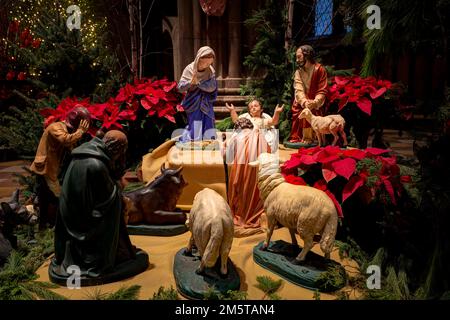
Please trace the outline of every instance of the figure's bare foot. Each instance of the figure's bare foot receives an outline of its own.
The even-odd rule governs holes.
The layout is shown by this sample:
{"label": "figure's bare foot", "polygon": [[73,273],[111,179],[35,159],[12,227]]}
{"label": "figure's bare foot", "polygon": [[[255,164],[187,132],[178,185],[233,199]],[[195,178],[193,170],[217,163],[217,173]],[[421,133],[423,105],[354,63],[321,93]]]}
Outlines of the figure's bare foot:
{"label": "figure's bare foot", "polygon": [[260,249],[262,251],[267,251],[268,249],[268,245],[267,244],[263,244]]}
{"label": "figure's bare foot", "polygon": [[298,139],[292,139],[288,141],[291,143],[295,143],[302,142]]}

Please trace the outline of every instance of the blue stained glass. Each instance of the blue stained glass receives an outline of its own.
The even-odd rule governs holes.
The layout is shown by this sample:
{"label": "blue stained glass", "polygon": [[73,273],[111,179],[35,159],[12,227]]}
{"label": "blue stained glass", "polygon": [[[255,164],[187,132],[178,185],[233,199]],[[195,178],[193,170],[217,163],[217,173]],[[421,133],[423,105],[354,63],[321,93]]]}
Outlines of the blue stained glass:
{"label": "blue stained glass", "polygon": [[315,10],[315,21],[314,36],[320,36],[331,35],[332,31],[333,6],[333,0],[317,0]]}

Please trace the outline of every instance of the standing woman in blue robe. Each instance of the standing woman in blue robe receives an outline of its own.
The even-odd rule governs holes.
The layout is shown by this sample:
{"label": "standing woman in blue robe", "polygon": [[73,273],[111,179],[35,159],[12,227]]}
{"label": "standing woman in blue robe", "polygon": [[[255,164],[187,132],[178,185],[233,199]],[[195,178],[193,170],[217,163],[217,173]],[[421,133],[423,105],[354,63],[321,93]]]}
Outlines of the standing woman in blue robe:
{"label": "standing woman in blue robe", "polygon": [[178,84],[178,91],[187,93],[181,104],[186,112],[188,119],[188,125],[181,139],[182,142],[194,140],[196,141],[206,139],[215,139],[214,133],[204,138],[204,133],[208,130],[215,128],[215,119],[213,107],[213,103],[216,99],[217,95],[217,82],[215,76],[215,71],[212,65],[215,58],[215,53],[209,46],[203,46],[198,51],[195,60],[186,67]]}

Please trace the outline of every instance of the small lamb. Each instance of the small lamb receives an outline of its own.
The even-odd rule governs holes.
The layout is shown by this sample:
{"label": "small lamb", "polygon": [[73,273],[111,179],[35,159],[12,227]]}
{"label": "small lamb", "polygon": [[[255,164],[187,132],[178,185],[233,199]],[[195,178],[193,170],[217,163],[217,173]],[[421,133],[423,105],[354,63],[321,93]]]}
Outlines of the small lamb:
{"label": "small lamb", "polygon": [[311,125],[312,129],[316,133],[318,140],[320,146],[324,145],[325,141],[324,136],[326,134],[333,134],[334,138],[332,145],[335,146],[339,138],[338,133],[343,138],[345,147],[348,144],[344,130],[345,125],[345,121],[343,117],[339,115],[329,115],[324,117],[318,116],[313,115],[310,109],[306,108],[300,113],[299,118],[301,119],[305,118]]}
{"label": "small lamb", "polygon": [[264,207],[267,218],[268,226],[266,239],[263,245],[263,250],[267,250],[275,226],[279,223],[283,226],[289,229],[293,246],[298,246],[297,240],[295,234],[298,233],[304,242],[304,247],[300,253],[295,259],[294,264],[302,264],[307,254],[314,245],[313,238],[315,234],[321,234],[320,247],[324,254],[326,259],[330,259],[330,253],[333,247],[338,223],[338,215],[334,204],[327,194],[320,190],[306,186],[294,185],[286,182],[280,172],[280,168],[275,154],[262,153],[257,160],[248,164],[251,166],[259,166],[258,179],[258,186],[260,191],[260,195],[264,202]]}
{"label": "small lamb", "polygon": [[223,277],[227,274],[227,266],[228,256],[232,245],[234,234],[234,224],[231,210],[225,199],[212,189],[205,188],[195,195],[192,207],[190,213],[188,225],[191,232],[191,236],[185,254],[192,255],[192,246],[196,246],[201,257],[201,263],[199,267],[196,271],[197,274],[203,274],[205,267],[214,267],[220,254],[221,262],[220,272]]}

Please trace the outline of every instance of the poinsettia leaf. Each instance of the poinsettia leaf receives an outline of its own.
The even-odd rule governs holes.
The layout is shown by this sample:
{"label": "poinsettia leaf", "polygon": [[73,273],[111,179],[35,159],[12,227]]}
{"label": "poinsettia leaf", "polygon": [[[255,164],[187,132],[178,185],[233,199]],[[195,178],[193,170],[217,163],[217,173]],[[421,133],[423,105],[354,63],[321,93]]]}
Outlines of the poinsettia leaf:
{"label": "poinsettia leaf", "polygon": [[322,163],[326,163],[334,161],[340,159],[339,155],[341,152],[340,148],[335,146],[327,146],[320,151],[318,152],[314,155],[314,159],[318,162]]}
{"label": "poinsettia leaf", "polygon": [[168,92],[172,90],[177,84],[176,82],[173,82],[169,85],[163,86],[163,90],[166,92]]}
{"label": "poinsettia leaf", "polygon": [[411,176],[406,175],[402,175],[400,178],[400,181],[403,183],[412,183],[412,179]]}
{"label": "poinsettia leaf", "polygon": [[333,202],[336,208],[338,215],[338,217],[342,218],[344,217],[343,214],[342,208],[340,204],[337,200],[333,193],[329,190],[328,189],[324,191]]}
{"label": "poinsettia leaf", "polygon": [[371,115],[372,103],[368,98],[364,97],[360,97],[356,103],[357,105],[361,110],[369,115]]}
{"label": "poinsettia leaf", "polygon": [[343,202],[348,198],[359,188],[364,184],[364,181],[362,177],[358,176],[352,176],[349,180],[345,186],[343,190],[342,198],[342,202]]}
{"label": "poinsettia leaf", "polygon": [[300,161],[301,163],[307,165],[311,165],[316,163],[314,156],[305,154],[303,154],[302,156],[301,154]]}
{"label": "poinsettia leaf", "polygon": [[301,163],[301,159],[300,158],[297,154],[295,154],[291,155],[291,158],[284,163],[283,167],[288,170],[291,169],[298,167]]}
{"label": "poinsettia leaf", "polygon": [[356,149],[347,149],[343,151],[344,156],[349,157],[356,158],[354,159],[360,160],[364,159],[366,156],[366,152],[362,151],[364,150]]}
{"label": "poinsettia leaf", "polygon": [[373,155],[379,155],[387,153],[391,151],[390,149],[386,149],[374,148],[370,147],[365,149],[366,153],[369,153]]}
{"label": "poinsettia leaf", "polygon": [[370,96],[372,99],[376,99],[384,94],[387,90],[385,87],[383,87],[379,89],[374,92],[372,91],[370,94]]}
{"label": "poinsettia leaf", "polygon": [[147,94],[146,98],[149,102],[150,101],[151,104],[155,105],[159,102],[160,98],[156,96],[148,96]]}
{"label": "poinsettia leaf", "polygon": [[348,78],[340,76],[335,76],[334,81],[335,79],[336,84],[340,86],[343,86],[347,84],[349,80]]}
{"label": "poinsettia leaf", "polygon": [[338,112],[340,111],[347,105],[349,98],[348,96],[342,96],[341,95],[340,100],[338,104]]}
{"label": "poinsettia leaf", "polygon": [[170,121],[170,122],[175,123],[176,123],[175,118],[171,115],[166,114],[164,117]]}
{"label": "poinsettia leaf", "polygon": [[356,162],[354,159],[350,158],[344,158],[346,159],[339,160],[332,163],[331,164],[332,167],[337,174],[344,177],[345,177],[348,181],[355,171],[356,167]]}
{"label": "poinsettia leaf", "polygon": [[321,180],[316,181],[313,186],[315,188],[323,191],[327,190],[327,182],[323,179],[319,179]]}
{"label": "poinsettia leaf", "polygon": [[384,178],[383,181],[385,188],[389,195],[393,204],[396,205],[396,201],[394,191],[394,189],[391,182],[388,178]]}
{"label": "poinsettia leaf", "polygon": [[153,109],[151,108],[153,107],[146,98],[144,98],[140,100],[141,102],[142,107],[147,110]]}
{"label": "poinsettia leaf", "polygon": [[327,183],[335,178],[337,175],[330,163],[325,163],[327,164],[323,164],[322,169],[322,174],[324,178]]}
{"label": "poinsettia leaf", "polygon": [[293,175],[285,175],[284,177],[286,182],[289,183],[296,185],[306,185],[306,183],[303,178]]}

